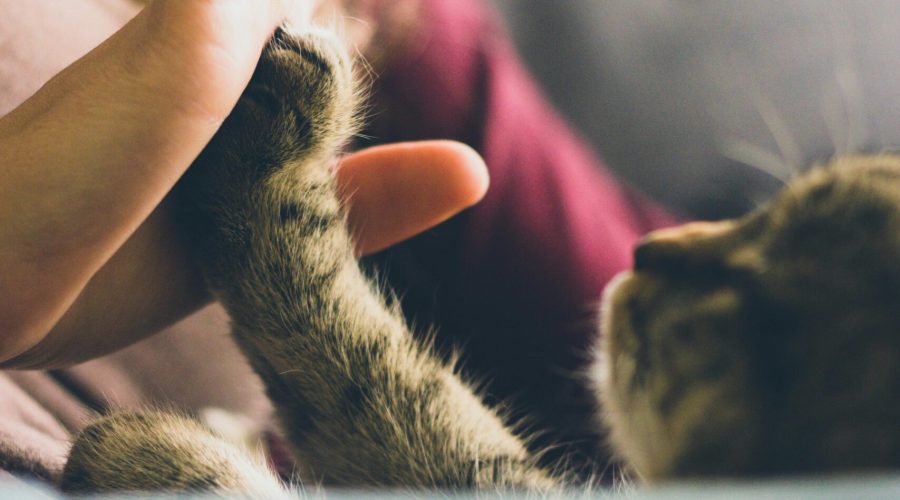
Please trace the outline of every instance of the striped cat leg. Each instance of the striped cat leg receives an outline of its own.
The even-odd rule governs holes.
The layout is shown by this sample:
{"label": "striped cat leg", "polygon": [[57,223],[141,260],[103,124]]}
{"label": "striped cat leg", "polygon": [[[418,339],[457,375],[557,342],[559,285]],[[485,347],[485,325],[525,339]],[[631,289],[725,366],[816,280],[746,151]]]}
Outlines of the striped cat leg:
{"label": "striped cat leg", "polygon": [[329,166],[335,150],[352,133],[355,94],[349,59],[339,45],[325,35],[309,34],[297,39],[283,34],[268,48],[243,100],[193,171],[190,188],[200,210],[193,229],[205,243],[207,280],[232,317],[234,336],[265,383],[295,454],[321,479],[343,485],[443,487],[549,487],[556,481],[536,466],[524,445],[428,347],[416,343],[396,308],[391,308],[358,268]]}

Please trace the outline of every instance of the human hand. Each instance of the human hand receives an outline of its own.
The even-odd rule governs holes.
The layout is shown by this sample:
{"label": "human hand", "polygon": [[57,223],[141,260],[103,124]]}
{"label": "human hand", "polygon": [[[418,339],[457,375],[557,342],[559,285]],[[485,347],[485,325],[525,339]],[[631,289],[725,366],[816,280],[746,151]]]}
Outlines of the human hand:
{"label": "human hand", "polygon": [[[161,201],[213,134],[233,106],[247,82],[264,43],[294,2],[249,0],[156,0],[118,33],[49,82],[35,96],[0,121],[0,239],[0,361],[28,351],[9,365],[35,367],[58,366],[113,351],[152,333],[200,306],[209,299],[173,227],[170,210]],[[486,172],[480,158],[465,146],[443,142],[383,146],[347,157],[338,173],[339,184],[350,197],[350,222],[359,238],[359,253],[380,249],[436,223],[477,200],[487,187]]]}

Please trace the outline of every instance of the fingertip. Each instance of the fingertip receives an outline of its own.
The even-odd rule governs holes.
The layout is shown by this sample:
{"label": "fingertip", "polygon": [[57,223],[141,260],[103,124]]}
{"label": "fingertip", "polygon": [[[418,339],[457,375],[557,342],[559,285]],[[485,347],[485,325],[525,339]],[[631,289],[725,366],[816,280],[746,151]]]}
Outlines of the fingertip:
{"label": "fingertip", "polygon": [[490,185],[490,177],[485,161],[477,151],[464,143],[448,140],[433,140],[391,144],[373,147],[349,155],[341,161],[338,174],[339,182],[344,188],[356,188],[363,177],[368,182],[380,182],[379,193],[385,196],[392,194],[405,198],[404,194],[418,187],[439,199],[430,198],[432,202],[456,211],[469,207],[479,202],[486,194]]}
{"label": "fingertip", "polygon": [[481,201],[486,194],[490,186],[490,178],[487,166],[484,159],[475,149],[468,145],[457,141],[442,140],[433,142],[433,146],[439,153],[443,153],[446,157],[447,166],[451,171],[451,180],[456,184],[459,204],[464,207],[470,207]]}
{"label": "fingertip", "polygon": [[459,142],[437,140],[394,144],[374,147],[349,155],[341,161],[337,174],[339,188],[348,202],[349,219],[357,240],[359,254],[371,253],[392,245],[439,224],[481,200],[486,193],[489,185],[488,171],[484,161],[474,149]]}

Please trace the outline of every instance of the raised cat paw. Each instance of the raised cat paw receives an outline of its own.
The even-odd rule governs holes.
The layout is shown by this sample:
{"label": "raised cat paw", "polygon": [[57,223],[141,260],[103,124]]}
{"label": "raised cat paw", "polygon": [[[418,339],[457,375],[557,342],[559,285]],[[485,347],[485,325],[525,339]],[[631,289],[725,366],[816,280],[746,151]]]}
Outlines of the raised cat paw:
{"label": "raised cat paw", "polygon": [[[187,211],[182,219],[213,288],[218,288],[216,281],[229,279],[229,273],[245,264],[252,238],[260,239],[259,228],[286,216],[295,218],[302,214],[320,217],[313,212],[322,207],[293,201],[307,199],[306,193],[316,191],[333,192],[330,168],[333,157],[354,131],[357,94],[350,55],[342,43],[330,33],[312,28],[297,35],[280,28],[265,49],[245,92],[219,131],[188,172],[181,186]],[[325,210],[335,217],[342,212],[332,194]]]}
{"label": "raised cat paw", "polygon": [[252,125],[260,127],[260,132],[267,133],[256,142],[272,156],[259,158],[287,160],[323,156],[326,160],[348,137],[354,124],[355,94],[352,66],[348,53],[340,41],[326,31],[311,30],[297,35],[280,28],[264,51],[258,66],[234,113],[241,114],[243,133]]}
{"label": "raised cat paw", "polygon": [[[223,184],[246,189],[281,167],[301,161],[327,161],[352,133],[355,122],[356,94],[351,60],[342,42],[326,31],[311,29],[300,34],[292,34],[280,28],[264,50],[252,78],[234,110],[191,170],[201,177],[205,191],[217,191]],[[220,177],[220,183],[209,177]]]}

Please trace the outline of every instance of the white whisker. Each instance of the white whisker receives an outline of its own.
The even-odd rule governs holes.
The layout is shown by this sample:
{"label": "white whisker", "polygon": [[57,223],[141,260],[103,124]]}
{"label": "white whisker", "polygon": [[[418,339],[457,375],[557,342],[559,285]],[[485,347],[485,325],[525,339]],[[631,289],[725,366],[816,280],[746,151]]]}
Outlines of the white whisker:
{"label": "white whisker", "polygon": [[763,121],[770,135],[775,142],[783,160],[783,164],[787,166],[792,175],[797,174],[803,162],[803,156],[800,148],[789,126],[776,106],[768,96],[759,90],[758,86],[754,85],[748,88],[749,96],[757,113]]}
{"label": "white whisker", "polygon": [[823,83],[823,97],[822,116],[837,156],[851,153],[863,146],[868,136],[864,92],[859,72],[853,57],[853,41],[849,28],[849,20],[842,8],[841,2],[831,0],[829,10],[829,32],[831,36],[834,76],[832,81]]}
{"label": "white whisker", "polygon": [[742,139],[732,138],[727,138],[719,142],[718,149],[723,156],[739,163],[753,168],[777,180],[783,184],[787,184],[797,173],[795,169],[776,153]]}

